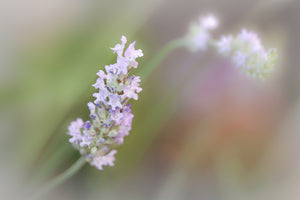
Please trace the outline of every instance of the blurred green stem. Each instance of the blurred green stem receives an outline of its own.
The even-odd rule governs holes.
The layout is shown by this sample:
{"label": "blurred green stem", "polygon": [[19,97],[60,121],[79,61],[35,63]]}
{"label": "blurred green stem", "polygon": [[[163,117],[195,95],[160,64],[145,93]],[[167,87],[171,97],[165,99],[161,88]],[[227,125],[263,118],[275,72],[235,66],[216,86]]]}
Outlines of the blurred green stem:
{"label": "blurred green stem", "polygon": [[144,79],[151,73],[166,56],[174,50],[180,47],[184,46],[185,42],[184,39],[180,38],[180,39],[173,40],[167,44],[151,59],[146,66],[143,67],[140,73],[141,77]]}
{"label": "blurred green stem", "polygon": [[36,192],[36,193],[29,199],[34,200],[42,199],[44,195],[45,195],[54,189],[65,181],[72,177],[75,174],[85,165],[86,161],[84,157],[81,157],[69,168],[65,171],[56,177],[43,187]]}

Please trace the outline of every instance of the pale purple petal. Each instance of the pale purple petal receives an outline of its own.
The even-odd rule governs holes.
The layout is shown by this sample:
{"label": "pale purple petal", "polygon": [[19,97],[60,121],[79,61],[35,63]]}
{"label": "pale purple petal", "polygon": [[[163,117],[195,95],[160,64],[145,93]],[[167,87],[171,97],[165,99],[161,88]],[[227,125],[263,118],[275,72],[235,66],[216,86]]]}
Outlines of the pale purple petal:
{"label": "pale purple petal", "polygon": [[200,30],[197,35],[195,35],[192,39],[192,40],[194,47],[195,50],[205,50],[207,46],[207,43],[210,38],[210,34],[207,32],[203,30]]}
{"label": "pale purple petal", "polygon": [[225,54],[231,51],[232,45],[232,40],[233,40],[232,36],[222,36],[220,40],[220,41],[217,42],[217,45],[219,53],[224,54]]}
{"label": "pale purple petal", "polygon": [[117,65],[116,66],[118,70],[118,74],[119,73],[125,74],[124,75],[128,73],[128,67],[130,64],[130,62],[127,58],[123,57],[118,57],[117,61]]}
{"label": "pale purple petal", "polygon": [[104,169],[103,168],[103,166],[114,166],[115,157],[114,156],[117,152],[116,150],[112,150],[111,152],[104,156],[102,156],[94,157],[93,162],[92,164],[100,170]]}
{"label": "pale purple petal", "polygon": [[114,111],[116,108],[117,107],[121,108],[122,106],[121,102],[119,101],[121,100],[119,95],[117,94],[110,94],[109,96],[109,100],[107,104],[111,106]]}
{"label": "pale purple petal", "polygon": [[236,65],[236,67],[241,67],[245,65],[246,63],[247,56],[241,52],[240,51],[236,53],[233,57],[233,61]]}
{"label": "pale purple petal", "polygon": [[141,49],[135,50],[135,42],[136,44],[135,40],[133,43],[129,44],[129,45],[126,51],[125,52],[125,57],[131,60],[135,60],[136,58],[144,56],[143,55],[142,51]]}
{"label": "pale purple petal", "polygon": [[102,103],[106,102],[106,98],[108,97],[109,93],[106,88],[102,88],[101,90],[100,88],[98,93],[94,93],[93,96],[97,98],[96,99],[94,102],[95,104],[99,104],[97,103],[104,102]]}
{"label": "pale purple petal", "polygon": [[77,118],[77,120],[72,122],[71,123],[69,127],[68,126],[68,130],[67,134],[71,136],[73,136],[68,140],[72,143],[76,143],[80,142],[81,138],[81,129],[83,124],[83,120],[81,118]]}
{"label": "pale purple petal", "polygon": [[118,56],[122,56],[126,42],[127,42],[127,40],[125,36],[122,36],[121,38],[121,42],[123,43],[115,45],[115,46],[114,48],[110,48],[112,49],[115,54],[116,52]]}
{"label": "pale purple petal", "polygon": [[100,77],[99,78],[103,80],[106,79],[106,75],[107,76],[103,70],[98,70],[100,71],[96,74]]}

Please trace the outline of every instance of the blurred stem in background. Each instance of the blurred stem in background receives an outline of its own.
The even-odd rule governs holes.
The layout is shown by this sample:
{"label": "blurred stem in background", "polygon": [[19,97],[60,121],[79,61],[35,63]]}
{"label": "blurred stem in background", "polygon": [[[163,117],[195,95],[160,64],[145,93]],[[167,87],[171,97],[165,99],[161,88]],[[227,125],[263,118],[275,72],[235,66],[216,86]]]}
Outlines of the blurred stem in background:
{"label": "blurred stem in background", "polygon": [[141,79],[142,77],[143,82],[145,82],[145,80],[148,76],[159,64],[166,56],[174,50],[185,45],[185,43],[184,39],[180,39],[173,40],[163,47],[149,62],[146,66],[141,69],[140,73]]}
{"label": "blurred stem in background", "polygon": [[40,199],[52,190],[54,189],[62,183],[70,178],[75,174],[85,165],[86,161],[84,157],[80,157],[73,165],[64,172],[52,180],[43,187],[38,190],[37,191],[30,199],[32,200],[36,200]]}

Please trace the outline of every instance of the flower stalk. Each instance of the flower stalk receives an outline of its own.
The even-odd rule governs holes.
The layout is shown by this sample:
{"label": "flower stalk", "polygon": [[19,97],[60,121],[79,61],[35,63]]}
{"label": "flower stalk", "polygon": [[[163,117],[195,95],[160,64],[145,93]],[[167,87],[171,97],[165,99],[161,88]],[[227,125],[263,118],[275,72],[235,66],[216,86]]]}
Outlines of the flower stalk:
{"label": "flower stalk", "polygon": [[180,38],[180,39],[173,40],[165,45],[162,49],[158,51],[158,52],[148,63],[140,72],[141,77],[145,78],[143,79],[145,80],[148,76],[159,64],[159,63],[173,51],[178,48],[185,46],[186,41],[185,40],[184,38]]}
{"label": "flower stalk", "polygon": [[41,199],[51,191],[64,182],[70,178],[80,170],[86,163],[86,161],[84,157],[80,157],[72,166],[62,173],[48,183],[37,191],[30,199],[31,200],[37,200]]}

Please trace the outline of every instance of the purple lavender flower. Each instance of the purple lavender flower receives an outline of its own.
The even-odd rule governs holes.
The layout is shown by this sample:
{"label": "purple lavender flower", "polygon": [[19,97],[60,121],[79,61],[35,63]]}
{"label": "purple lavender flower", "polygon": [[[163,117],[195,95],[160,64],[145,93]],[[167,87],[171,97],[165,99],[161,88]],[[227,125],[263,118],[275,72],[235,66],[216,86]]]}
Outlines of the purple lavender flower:
{"label": "purple lavender flower", "polygon": [[224,54],[226,54],[231,51],[231,48],[232,38],[233,40],[232,36],[222,36],[220,40],[220,41],[217,42],[217,45],[219,53]]}
{"label": "purple lavender flower", "polygon": [[234,56],[233,55],[232,59],[235,64],[237,68],[244,66],[246,63],[247,56],[243,53],[241,51],[237,51],[239,52],[236,52]]}
{"label": "purple lavender flower", "polygon": [[217,40],[216,46],[218,50],[221,54],[231,54],[233,63],[239,68],[247,73],[249,76],[256,77],[263,79],[270,74],[273,70],[273,68],[277,59],[277,53],[276,49],[270,49],[266,51],[256,33],[249,31],[243,28],[241,32],[236,37],[228,36],[223,36],[218,42]]}
{"label": "purple lavender flower", "polygon": [[93,161],[91,162],[92,163],[90,164],[94,166],[100,170],[104,169],[103,168],[103,166],[114,166],[115,157],[114,156],[117,152],[116,150],[112,150],[111,152],[105,155],[101,155],[94,157]]}
{"label": "purple lavender flower", "polygon": [[97,74],[99,77],[93,87],[99,91],[92,95],[96,97],[95,101],[87,104],[90,111],[90,115],[91,121],[83,122],[83,120],[79,118],[75,121],[73,121],[69,127],[68,135],[72,136],[69,141],[77,148],[90,164],[101,170],[103,166],[113,166],[115,158],[114,155],[118,152],[115,150],[110,150],[115,143],[119,145],[123,143],[124,137],[128,135],[130,130],[133,117],[134,116],[131,112],[130,106],[127,102],[131,99],[138,100],[138,93],[142,91],[139,83],[140,81],[140,77],[132,75],[127,75],[132,68],[137,68],[138,63],[135,59],[144,56],[141,49],[135,50],[135,42],[130,43],[124,54],[125,45],[127,41],[126,37],[122,35],[121,43],[112,48],[113,52],[117,54],[117,62],[114,64],[105,66],[106,72],[100,70]]}
{"label": "purple lavender flower", "polygon": [[219,23],[215,16],[211,15],[210,15],[203,17],[199,18],[200,23],[203,28],[204,29],[208,30],[212,30],[218,27]]}
{"label": "purple lavender flower", "polygon": [[200,17],[198,22],[196,23],[191,24],[190,28],[186,36],[186,44],[188,48],[192,51],[203,50],[205,50],[209,41],[211,37],[210,31],[218,27],[218,21],[214,16],[210,15],[204,17]]}
{"label": "purple lavender flower", "polygon": [[80,142],[81,138],[81,128],[83,124],[83,120],[81,118],[77,118],[77,120],[72,122],[71,123],[69,127],[68,128],[68,135],[73,136],[68,140],[72,143],[77,144]]}

